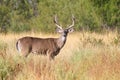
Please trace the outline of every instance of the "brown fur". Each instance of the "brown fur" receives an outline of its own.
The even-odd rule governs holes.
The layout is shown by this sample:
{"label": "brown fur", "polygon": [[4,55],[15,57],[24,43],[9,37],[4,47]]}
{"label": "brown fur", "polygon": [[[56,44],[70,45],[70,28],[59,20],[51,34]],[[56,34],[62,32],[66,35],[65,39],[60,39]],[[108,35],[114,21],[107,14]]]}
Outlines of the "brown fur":
{"label": "brown fur", "polygon": [[58,47],[57,42],[57,38],[44,38],[46,39],[41,38],[29,37],[22,37],[24,38],[20,38],[18,41],[20,41],[20,44],[18,44],[18,42],[17,43],[16,45],[20,45],[21,47],[21,53],[25,56],[27,57],[30,52],[31,54],[31,52],[35,54],[40,54],[49,55],[51,59],[52,58],[53,60],[54,56],[55,56],[59,53],[60,49],[60,47]]}

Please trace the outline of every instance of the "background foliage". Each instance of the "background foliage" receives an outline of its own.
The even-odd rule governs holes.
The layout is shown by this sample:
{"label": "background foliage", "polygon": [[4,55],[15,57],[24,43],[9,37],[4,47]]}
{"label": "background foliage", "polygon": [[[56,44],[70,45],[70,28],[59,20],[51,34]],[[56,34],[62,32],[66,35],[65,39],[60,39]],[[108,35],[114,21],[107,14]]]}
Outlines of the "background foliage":
{"label": "background foliage", "polygon": [[79,31],[81,29],[93,31],[101,31],[104,29],[120,29],[120,0],[1,0],[0,3],[0,32],[6,32],[4,33],[10,32],[14,32],[33,31],[52,32],[54,32],[55,26],[53,22],[54,16],[56,14],[57,14],[60,24],[64,25],[65,27],[71,24],[71,18],[70,20],[72,13],[76,18],[75,29]]}

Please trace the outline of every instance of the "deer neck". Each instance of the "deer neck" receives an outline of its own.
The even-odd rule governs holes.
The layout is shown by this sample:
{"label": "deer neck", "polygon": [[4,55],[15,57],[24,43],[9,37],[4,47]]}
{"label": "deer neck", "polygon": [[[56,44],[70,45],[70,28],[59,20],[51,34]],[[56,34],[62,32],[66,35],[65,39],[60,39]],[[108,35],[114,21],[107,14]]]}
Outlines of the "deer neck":
{"label": "deer neck", "polygon": [[60,36],[57,40],[57,44],[59,48],[62,48],[64,45],[66,41],[67,35],[64,35],[64,34]]}

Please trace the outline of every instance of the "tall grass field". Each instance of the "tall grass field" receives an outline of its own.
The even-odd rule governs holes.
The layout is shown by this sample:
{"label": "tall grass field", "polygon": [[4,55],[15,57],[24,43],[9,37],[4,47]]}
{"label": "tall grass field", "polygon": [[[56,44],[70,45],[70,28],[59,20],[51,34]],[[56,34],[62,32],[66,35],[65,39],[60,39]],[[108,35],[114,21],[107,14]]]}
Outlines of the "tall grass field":
{"label": "tall grass field", "polygon": [[65,46],[61,49],[60,53],[56,56],[54,61],[49,61],[47,60],[47,56],[30,54],[27,58],[22,57],[18,51],[16,49],[16,43],[18,39],[24,36],[43,37],[41,38],[54,37],[58,37],[61,35],[57,34],[51,34],[37,33],[31,32],[16,34],[13,33],[5,35],[4,34],[0,34],[0,80],[119,80],[120,78],[120,35],[115,31],[109,31],[105,33],[100,34],[98,33],[85,32],[87,31],[83,32],[75,32],[68,35],[67,40]]}

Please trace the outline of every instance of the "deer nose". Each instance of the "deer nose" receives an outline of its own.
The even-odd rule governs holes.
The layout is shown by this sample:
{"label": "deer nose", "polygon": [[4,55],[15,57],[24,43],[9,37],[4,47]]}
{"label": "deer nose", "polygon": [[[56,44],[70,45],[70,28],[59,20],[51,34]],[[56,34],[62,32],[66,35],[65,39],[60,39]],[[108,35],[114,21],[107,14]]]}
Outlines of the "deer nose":
{"label": "deer nose", "polygon": [[66,33],[67,35],[68,31],[67,29],[63,31],[65,32],[63,33]]}

